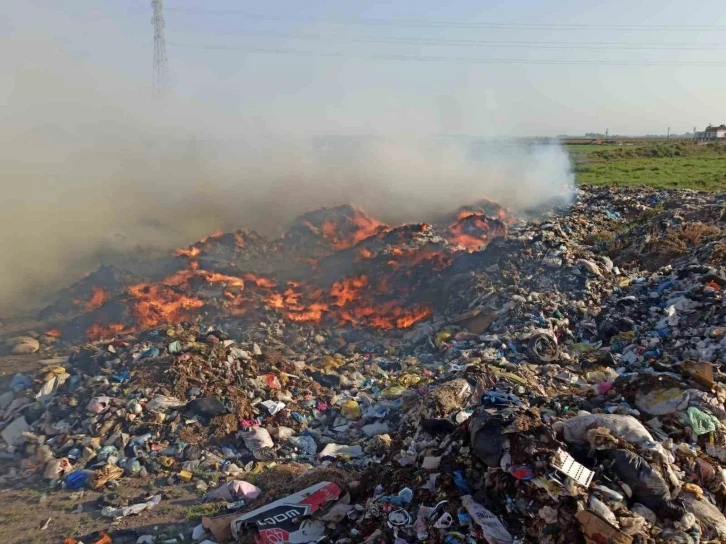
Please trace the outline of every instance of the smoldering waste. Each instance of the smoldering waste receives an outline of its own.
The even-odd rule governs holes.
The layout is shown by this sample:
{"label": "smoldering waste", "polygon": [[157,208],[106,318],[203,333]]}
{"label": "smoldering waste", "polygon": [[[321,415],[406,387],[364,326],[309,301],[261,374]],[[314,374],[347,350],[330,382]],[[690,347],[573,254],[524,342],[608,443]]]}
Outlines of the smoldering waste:
{"label": "smoldering waste", "polygon": [[[100,500],[96,514],[109,520],[108,538],[122,540],[115,521],[135,515],[140,520],[168,498],[171,487],[184,484],[225,513],[204,518],[186,537],[209,541],[254,538],[259,542],[477,542],[683,542],[718,542],[726,539],[726,446],[723,365],[726,348],[723,196],[685,191],[582,188],[572,208],[551,211],[536,220],[521,220],[490,203],[481,203],[429,224],[388,227],[350,206],[303,215],[279,240],[268,241],[251,232],[212,235],[166,259],[125,269],[105,267],[66,290],[41,314],[49,329],[14,335],[3,343],[8,352],[47,360],[36,375],[15,374],[0,396],[5,485],[45,481],[56,493],[97,492]],[[113,491],[131,481],[161,478],[164,483],[130,504],[119,504]],[[89,542],[99,535],[66,535]]]}

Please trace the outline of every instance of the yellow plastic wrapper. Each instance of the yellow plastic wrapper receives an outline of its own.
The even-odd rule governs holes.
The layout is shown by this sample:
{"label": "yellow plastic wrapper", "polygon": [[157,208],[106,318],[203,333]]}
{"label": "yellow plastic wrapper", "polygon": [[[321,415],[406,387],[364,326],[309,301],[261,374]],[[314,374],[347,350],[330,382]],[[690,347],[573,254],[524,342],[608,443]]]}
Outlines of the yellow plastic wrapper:
{"label": "yellow plastic wrapper", "polygon": [[628,342],[632,341],[635,337],[635,332],[633,331],[624,331],[616,335],[613,339],[622,342]]}
{"label": "yellow plastic wrapper", "polygon": [[358,420],[361,416],[361,409],[359,403],[354,400],[349,400],[342,404],[341,409],[341,415],[349,420]]}
{"label": "yellow plastic wrapper", "polygon": [[391,399],[396,398],[401,395],[406,391],[405,387],[399,385],[395,385],[384,389],[381,393],[381,398]]}
{"label": "yellow plastic wrapper", "polygon": [[437,347],[449,340],[452,336],[451,332],[447,331],[441,331],[436,335],[435,342],[434,342]]}
{"label": "yellow plastic wrapper", "polygon": [[171,467],[175,464],[175,460],[166,456],[159,456],[158,459],[159,463],[163,466],[167,468]]}
{"label": "yellow plastic wrapper", "polygon": [[408,388],[421,382],[422,377],[417,375],[411,374],[403,374],[398,380],[401,385]]}
{"label": "yellow plastic wrapper", "polygon": [[43,380],[46,381],[51,378],[55,376],[59,376],[65,374],[67,370],[63,367],[59,366],[57,367],[49,368],[44,371],[44,375]]}
{"label": "yellow plastic wrapper", "polygon": [[326,355],[322,359],[321,369],[329,372],[335,370],[344,364],[344,361],[339,360],[331,356]]}

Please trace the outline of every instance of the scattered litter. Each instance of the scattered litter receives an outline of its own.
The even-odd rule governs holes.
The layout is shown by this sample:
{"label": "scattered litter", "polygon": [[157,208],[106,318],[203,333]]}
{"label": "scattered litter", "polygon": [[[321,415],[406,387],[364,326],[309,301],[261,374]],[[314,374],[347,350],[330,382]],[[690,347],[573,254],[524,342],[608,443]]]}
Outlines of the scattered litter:
{"label": "scattered litter", "polygon": [[[70,287],[47,312],[64,325],[46,334],[28,330],[1,345],[5,352],[47,356],[37,372],[15,374],[0,395],[2,481],[15,487],[44,478],[49,497],[64,493],[81,506],[80,494],[96,490],[103,517],[110,521],[139,514],[138,527],[147,527],[145,513],[180,486],[197,496],[197,503],[220,515],[204,516],[191,533],[192,541],[221,542],[244,535],[261,544],[291,542],[442,542],[446,544],[544,542],[689,544],[726,540],[726,374],[726,285],[723,194],[634,188],[581,187],[571,207],[540,211],[534,220],[521,220],[491,202],[463,209],[441,223],[386,228],[351,207],[328,208],[305,216],[274,242],[246,230],[207,238],[150,268],[175,271],[161,282],[109,267]],[[189,542],[190,531],[156,533],[147,528],[132,536],[140,542]],[[94,313],[83,313],[94,287],[106,289]]]}

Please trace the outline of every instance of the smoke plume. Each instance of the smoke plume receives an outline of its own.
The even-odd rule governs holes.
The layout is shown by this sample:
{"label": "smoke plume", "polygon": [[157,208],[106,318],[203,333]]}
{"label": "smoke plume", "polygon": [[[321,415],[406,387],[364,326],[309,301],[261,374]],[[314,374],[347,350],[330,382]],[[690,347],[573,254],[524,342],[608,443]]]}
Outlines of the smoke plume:
{"label": "smoke plume", "polygon": [[39,305],[43,296],[75,280],[81,274],[93,269],[109,255],[138,248],[169,250],[192,242],[217,229],[250,228],[276,235],[290,219],[309,210],[351,202],[362,206],[369,214],[391,224],[424,220],[486,196],[519,211],[571,193],[573,180],[567,155],[556,145],[527,146],[514,143],[479,143],[409,135],[404,125],[396,133],[349,138],[341,134],[315,138],[303,127],[296,127],[288,133],[266,132],[260,120],[230,119],[193,101],[169,100],[153,103],[148,87],[71,59],[62,49],[35,44],[31,51],[17,56],[18,40],[3,41],[2,112],[0,116],[0,158],[2,180],[0,253],[0,316]]}

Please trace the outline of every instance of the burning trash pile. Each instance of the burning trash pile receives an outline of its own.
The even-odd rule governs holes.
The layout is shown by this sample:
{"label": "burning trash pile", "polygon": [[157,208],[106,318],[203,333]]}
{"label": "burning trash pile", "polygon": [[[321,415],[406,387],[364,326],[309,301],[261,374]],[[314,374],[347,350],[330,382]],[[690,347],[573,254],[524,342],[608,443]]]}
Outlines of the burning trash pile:
{"label": "burning trash pile", "polygon": [[[103,534],[67,535],[67,542],[282,542],[395,543],[701,543],[726,541],[726,390],[721,369],[726,356],[726,320],[722,197],[703,193],[619,188],[582,188],[575,205],[532,221],[514,221],[502,209],[464,208],[439,225],[384,226],[350,206],[305,215],[277,242],[245,232],[213,236],[187,248],[169,262],[149,263],[143,273],[105,268],[74,285],[43,315],[59,324],[57,330],[7,340],[8,351],[54,355],[36,377],[17,373],[1,396],[4,486],[43,482],[59,495],[83,491],[97,500],[95,515]],[[189,487],[211,511],[175,537],[129,530],[159,505],[172,501],[174,488]],[[119,503],[117,490],[135,482],[153,482],[148,492]]]}
{"label": "burning trash pile", "polygon": [[268,316],[270,310],[288,321],[381,330],[405,329],[431,316],[437,304],[435,291],[424,287],[438,281],[457,256],[480,249],[493,239],[502,236],[517,220],[505,209],[488,201],[464,208],[433,226],[425,223],[390,227],[368,216],[360,209],[350,206],[323,209],[300,216],[278,240],[268,240],[253,232],[216,233],[187,248],[179,249],[174,257],[130,264],[124,271],[107,265],[72,286],[53,304],[40,313],[42,318],[54,322],[61,338],[68,341],[95,340],[197,318],[235,331]]}

